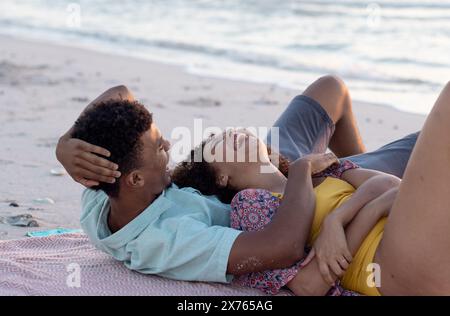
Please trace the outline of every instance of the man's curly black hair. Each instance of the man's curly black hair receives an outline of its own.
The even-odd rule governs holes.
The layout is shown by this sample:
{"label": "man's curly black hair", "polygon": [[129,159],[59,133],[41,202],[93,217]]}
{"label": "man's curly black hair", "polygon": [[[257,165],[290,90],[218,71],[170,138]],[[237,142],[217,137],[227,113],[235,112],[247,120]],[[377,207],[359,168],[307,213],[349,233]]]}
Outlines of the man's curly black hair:
{"label": "man's curly black hair", "polygon": [[[94,145],[100,146],[110,151],[111,155],[108,159],[113,162],[119,165],[119,169],[122,175],[125,175],[134,169],[139,168],[141,163],[142,143],[139,138],[151,128],[152,120],[152,115],[143,105],[136,101],[131,102],[126,100],[111,100],[104,102],[98,103],[81,115],[75,123],[72,135],[73,138],[81,139]],[[120,187],[118,178],[115,183],[101,183],[97,186],[91,189],[102,190],[111,197],[117,197],[119,192]]]}

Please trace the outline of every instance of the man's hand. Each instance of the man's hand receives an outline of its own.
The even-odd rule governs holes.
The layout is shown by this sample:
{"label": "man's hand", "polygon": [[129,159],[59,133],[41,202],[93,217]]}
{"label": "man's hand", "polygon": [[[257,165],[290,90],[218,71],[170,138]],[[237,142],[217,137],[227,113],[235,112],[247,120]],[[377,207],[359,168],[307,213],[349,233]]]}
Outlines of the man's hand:
{"label": "man's hand", "polygon": [[348,247],[344,228],[341,222],[336,218],[331,215],[325,219],[320,233],[314,244],[312,249],[303,263],[302,266],[306,266],[315,256],[317,258],[319,269],[322,276],[325,281],[332,286],[335,280],[332,273],[339,278],[342,277],[352,261],[352,256]]}
{"label": "man's hand", "polygon": [[290,169],[295,168],[296,164],[309,163],[311,167],[311,175],[319,173],[323,171],[328,168],[334,164],[339,163],[339,159],[332,153],[322,153],[318,154],[310,154],[302,157],[298,159],[291,164]]}
{"label": "man's hand", "polygon": [[97,186],[101,182],[114,183],[119,176],[121,175],[116,164],[98,156],[99,155],[106,157],[110,156],[109,151],[100,147],[92,145],[84,141],[78,139],[63,137],[59,141],[56,150],[56,155],[58,160],[64,167],[72,178],[77,182],[87,187]]}

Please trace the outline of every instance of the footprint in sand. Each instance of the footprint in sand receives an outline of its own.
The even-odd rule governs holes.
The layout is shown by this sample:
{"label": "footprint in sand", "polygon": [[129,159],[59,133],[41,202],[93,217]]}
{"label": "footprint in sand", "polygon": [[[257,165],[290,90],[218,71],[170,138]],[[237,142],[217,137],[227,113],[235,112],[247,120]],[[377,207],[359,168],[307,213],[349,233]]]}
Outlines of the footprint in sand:
{"label": "footprint in sand", "polygon": [[54,86],[60,83],[59,82],[51,79],[46,76],[42,74],[42,71],[50,68],[49,65],[44,64],[27,66],[19,65],[5,61],[1,61],[0,64],[0,79],[6,83],[12,86],[17,86],[21,84],[49,85]]}
{"label": "footprint in sand", "polygon": [[179,104],[189,106],[201,108],[203,108],[218,107],[222,105],[221,101],[209,98],[203,97],[193,99],[189,100],[182,100],[178,101]]}
{"label": "footprint in sand", "polygon": [[77,78],[71,77],[68,77],[61,79],[61,82],[72,84],[76,83],[78,80]]}
{"label": "footprint in sand", "polygon": [[40,138],[38,139],[39,143],[36,145],[39,147],[46,147],[51,148],[56,147],[56,146],[58,142],[58,138],[54,137],[55,138]]}
{"label": "footprint in sand", "polygon": [[37,107],[33,107],[30,109],[34,112],[44,112],[48,109],[47,108],[46,106],[35,106]]}
{"label": "footprint in sand", "polygon": [[57,80],[54,80],[42,75],[31,75],[33,76],[28,76],[24,78],[24,80],[26,83],[44,86],[56,86],[60,84],[61,83]]}
{"label": "footprint in sand", "polygon": [[0,70],[3,72],[15,72],[20,70],[24,68],[24,67],[19,66],[15,64],[14,64],[4,60],[0,62]]}
{"label": "footprint in sand", "polygon": [[121,84],[121,82],[117,80],[111,79],[113,80],[106,80],[105,83],[107,85],[111,85],[113,86]]}
{"label": "footprint in sand", "polygon": [[208,115],[198,114],[193,116],[195,117],[193,118],[200,119],[209,120],[210,118]]}
{"label": "footprint in sand", "polygon": [[12,203],[19,203],[15,200],[11,199],[3,199],[5,200],[1,200],[0,202],[9,204]]}
{"label": "footprint in sand", "polygon": [[194,91],[195,89],[195,91],[200,90],[211,90],[212,88],[212,86],[211,85],[207,85],[193,86],[191,86],[187,85],[182,88],[186,91],[192,91],[190,90]]}
{"label": "footprint in sand", "polygon": [[28,122],[32,122],[41,121],[42,118],[40,117],[26,117],[28,118],[23,118],[24,121]]}
{"label": "footprint in sand", "polygon": [[265,106],[272,106],[280,104],[277,102],[279,101],[274,100],[264,97],[263,97],[259,99],[254,101],[253,103],[256,105]]}
{"label": "footprint in sand", "polygon": [[25,167],[26,168],[39,168],[42,166],[35,164],[22,164],[21,166]]}
{"label": "footprint in sand", "polygon": [[86,97],[72,97],[71,100],[72,101],[84,103],[88,102],[90,100]]}

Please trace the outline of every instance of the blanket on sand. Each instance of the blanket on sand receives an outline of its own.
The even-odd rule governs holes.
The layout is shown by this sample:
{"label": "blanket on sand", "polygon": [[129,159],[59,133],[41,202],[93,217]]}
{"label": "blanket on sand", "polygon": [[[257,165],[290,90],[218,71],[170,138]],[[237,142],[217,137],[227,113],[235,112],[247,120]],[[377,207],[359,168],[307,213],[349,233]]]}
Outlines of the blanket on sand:
{"label": "blanket on sand", "polygon": [[[90,244],[86,235],[82,234],[66,234],[46,237],[38,237],[0,242],[0,295],[4,296],[13,295],[62,295],[66,296],[79,295],[144,295],[167,296],[174,295],[185,296],[189,295],[224,296],[260,296],[265,294],[261,291],[231,284],[176,281],[156,276],[141,274],[130,270],[121,263],[96,248]],[[287,291],[283,291],[278,295],[292,295]]]}

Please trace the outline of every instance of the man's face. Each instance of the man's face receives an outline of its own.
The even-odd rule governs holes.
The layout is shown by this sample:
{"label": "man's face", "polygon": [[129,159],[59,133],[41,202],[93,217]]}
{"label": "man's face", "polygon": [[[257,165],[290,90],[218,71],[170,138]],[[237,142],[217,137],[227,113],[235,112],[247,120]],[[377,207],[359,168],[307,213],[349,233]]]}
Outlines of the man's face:
{"label": "man's face", "polygon": [[145,188],[147,190],[152,194],[160,194],[171,182],[170,172],[168,167],[169,157],[168,151],[170,148],[170,143],[165,139],[163,137],[160,131],[153,122],[150,129],[141,136],[141,141],[143,145],[142,155],[141,153],[142,165],[140,169],[139,167],[140,172],[144,178]]}

